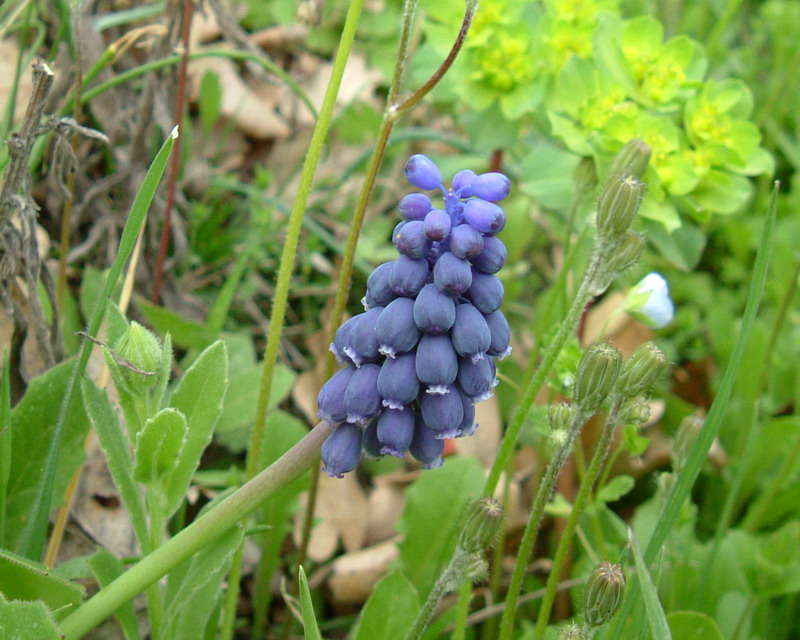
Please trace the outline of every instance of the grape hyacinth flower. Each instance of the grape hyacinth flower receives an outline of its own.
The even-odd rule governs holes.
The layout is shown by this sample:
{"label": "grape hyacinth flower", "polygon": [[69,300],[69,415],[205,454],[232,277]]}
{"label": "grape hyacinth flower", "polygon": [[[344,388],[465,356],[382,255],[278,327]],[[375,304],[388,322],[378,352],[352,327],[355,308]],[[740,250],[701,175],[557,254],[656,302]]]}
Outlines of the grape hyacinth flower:
{"label": "grape hyacinth flower", "polygon": [[403,173],[416,189],[442,194],[443,205],[433,202],[434,193],[410,193],[401,199],[398,208],[402,220],[395,228],[391,239],[400,256],[378,266],[368,278],[364,302],[365,312],[347,320],[336,333],[330,348],[343,368],[326,381],[318,396],[319,416],[336,427],[321,449],[325,472],[338,478],[357,467],[362,450],[370,457],[393,456],[404,457],[407,451],[428,470],[441,466],[445,439],[470,436],[476,431],[474,404],[490,396],[497,382],[495,361],[509,354],[510,328],[500,308],[504,291],[502,283],[495,275],[506,262],[507,252],[498,235],[507,220],[499,203],[509,195],[511,181],[499,172],[478,174],[468,168],[457,173],[449,190],[442,183],[441,171],[430,158],[419,153],[408,159]]}

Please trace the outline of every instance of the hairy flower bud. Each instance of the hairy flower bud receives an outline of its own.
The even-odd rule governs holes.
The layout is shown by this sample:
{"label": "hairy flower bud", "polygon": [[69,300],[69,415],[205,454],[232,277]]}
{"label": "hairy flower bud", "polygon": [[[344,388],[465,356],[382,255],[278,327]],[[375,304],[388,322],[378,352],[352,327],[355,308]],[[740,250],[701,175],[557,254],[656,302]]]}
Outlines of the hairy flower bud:
{"label": "hairy flower bud", "polygon": [[465,515],[464,524],[459,534],[457,546],[469,553],[480,553],[494,546],[499,536],[503,523],[503,509],[501,504],[495,497],[485,496],[471,503]]}
{"label": "hairy flower bud", "polygon": [[617,389],[620,394],[628,398],[647,393],[658,378],[663,372],[667,365],[667,359],[663,352],[652,342],[646,342],[638,347],[622,364],[617,383]]}
{"label": "hairy flower bud", "polygon": [[637,232],[629,230],[622,239],[607,263],[607,269],[611,278],[637,264],[645,247],[645,241],[643,236]]}
{"label": "hairy flower bud", "polygon": [[115,354],[131,366],[121,365],[115,369],[122,378],[121,382],[133,393],[137,394],[146,393],[152,390],[159,381],[159,374],[165,357],[171,357],[171,354],[165,354],[164,349],[156,336],[146,328],[134,321],[129,326],[113,347]]}
{"label": "hairy flower bud", "polygon": [[627,398],[621,406],[619,416],[619,422],[621,423],[639,426],[647,422],[650,417],[650,405],[647,399],[644,395]]}
{"label": "hairy flower bud", "polygon": [[598,233],[602,237],[609,240],[620,240],[628,231],[639,208],[644,190],[644,184],[631,174],[619,173],[611,176],[597,203],[597,212],[596,216]]}
{"label": "hairy flower bud", "polygon": [[651,154],[651,149],[645,142],[639,139],[632,139],[618,152],[613,161],[611,173],[628,173],[639,180],[644,174],[647,168]]}
{"label": "hairy flower bud", "polygon": [[321,452],[321,457],[324,464],[323,470],[333,477],[342,478],[343,474],[353,470],[359,463],[361,454],[363,433],[358,426],[348,423],[343,423],[338,426],[322,445]]}
{"label": "hairy flower bud", "polygon": [[565,403],[555,403],[548,406],[548,421],[550,428],[554,431],[568,430],[571,426],[575,415],[576,406]]}
{"label": "hairy flower bud", "polygon": [[407,179],[411,184],[418,188],[426,190],[438,189],[442,182],[440,170],[431,159],[422,154],[415,154],[410,157],[406,163],[404,168],[404,172]]}
{"label": "hairy flower bud", "polygon": [[586,194],[596,187],[598,181],[597,172],[594,160],[590,157],[584,157],[578,164],[573,175],[573,179],[576,191],[580,194]]}
{"label": "hairy flower bud", "polygon": [[556,640],[586,640],[588,637],[584,631],[583,628],[575,624],[571,624],[560,629],[556,638]]}
{"label": "hairy flower bud", "polygon": [[618,609],[622,601],[626,584],[626,579],[621,565],[608,562],[601,562],[594,570],[590,576],[585,589],[583,614],[585,623],[592,626],[599,626],[607,623]]}
{"label": "hairy flower bud", "polygon": [[622,360],[622,353],[604,342],[590,345],[585,351],[577,369],[573,395],[573,399],[583,413],[592,414],[597,411],[614,387],[619,373]]}

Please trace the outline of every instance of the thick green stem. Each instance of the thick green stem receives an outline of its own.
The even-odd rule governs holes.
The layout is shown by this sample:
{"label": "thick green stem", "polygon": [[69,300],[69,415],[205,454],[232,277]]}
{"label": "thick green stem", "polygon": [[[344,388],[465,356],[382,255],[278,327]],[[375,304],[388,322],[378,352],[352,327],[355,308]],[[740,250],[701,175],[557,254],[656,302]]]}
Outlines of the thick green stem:
{"label": "thick green stem", "polygon": [[150,554],[116,580],[109,584],[59,624],[64,640],[76,640],[82,637],[103,620],[142,591],[248,516],[268,498],[304,472],[317,461],[322,444],[331,432],[329,423],[321,422],[298,443],[271,465],[190,525]]}
{"label": "thick green stem", "polygon": [[579,491],[574,501],[559,543],[547,583],[545,594],[538,615],[535,640],[543,640],[550,616],[550,612],[555,599],[558,583],[571,545],[572,537],[577,527],[578,522],[593,488],[602,470],[610,449],[617,422],[622,399],[617,397],[607,417],[602,433],[587,471],[582,480]]}
{"label": "thick green stem", "polygon": [[468,580],[463,582],[460,588],[454,624],[454,629],[450,640],[465,640],[468,613],[473,591],[472,588],[472,582]]}
{"label": "thick green stem", "polygon": [[540,389],[568,338],[574,331],[586,305],[592,297],[599,272],[607,260],[609,249],[597,242],[593,253],[577,294],[565,318],[560,324],[556,333],[535,373],[528,384],[511,420],[510,425],[503,437],[498,453],[492,467],[484,489],[484,495],[494,495],[502,470],[506,467],[515,447],[519,433]]}
{"label": "thick green stem", "polygon": [[525,571],[546,506],[550,499],[555,488],[558,478],[571,449],[584,423],[591,416],[578,410],[569,427],[566,440],[550,461],[540,482],[534,502],[517,554],[506,600],[506,607],[502,616],[499,640],[509,640],[513,630],[513,625]]}

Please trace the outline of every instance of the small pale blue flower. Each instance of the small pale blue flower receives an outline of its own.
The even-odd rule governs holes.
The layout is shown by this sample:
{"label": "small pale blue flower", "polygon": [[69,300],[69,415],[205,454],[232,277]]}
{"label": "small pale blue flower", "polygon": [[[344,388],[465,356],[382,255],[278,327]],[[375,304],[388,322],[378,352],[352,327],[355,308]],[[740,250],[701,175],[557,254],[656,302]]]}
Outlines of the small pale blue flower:
{"label": "small pale blue flower", "polygon": [[631,315],[643,323],[653,328],[662,328],[666,326],[672,321],[674,314],[674,305],[669,296],[669,287],[665,279],[659,273],[651,272],[632,288],[628,295],[624,308]]}

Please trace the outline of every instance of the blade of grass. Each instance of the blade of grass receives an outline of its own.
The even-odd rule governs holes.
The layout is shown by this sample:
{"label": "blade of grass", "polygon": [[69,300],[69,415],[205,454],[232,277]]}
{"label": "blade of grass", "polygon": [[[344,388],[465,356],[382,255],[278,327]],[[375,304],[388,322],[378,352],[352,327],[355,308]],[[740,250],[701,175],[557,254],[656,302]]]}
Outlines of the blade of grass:
{"label": "blade of grass", "polygon": [[647,615],[647,620],[654,640],[671,640],[671,635],[663,608],[659,600],[656,588],[642,554],[632,529],[628,528],[629,539],[639,578],[639,583]]}
{"label": "blade of grass", "polygon": [[11,439],[12,435],[11,426],[10,366],[8,352],[4,347],[2,355],[2,370],[0,374],[0,544],[4,540],[5,532],[6,508],[6,498],[11,462]]}
{"label": "blade of grass", "polygon": [[[85,371],[93,345],[88,341],[84,341],[79,356],[74,365],[48,449],[45,465],[31,503],[30,516],[19,539],[18,553],[35,560],[40,560],[43,551],[56,469],[66,417],[77,390],[79,380]],[[137,237],[164,171],[168,159],[178,132],[176,127],[163,144],[150,167],[135,199],[121,237],[118,252],[111,266],[101,295],[97,301],[87,331],[89,335],[95,336],[100,328],[108,302],[125,264],[130,255]]]}
{"label": "blade of grass", "polygon": [[310,592],[306,576],[303,567],[299,565],[298,572],[298,576],[300,591],[301,607],[303,622],[305,640],[321,640],[321,635],[317,624]]}
{"label": "blade of grass", "polygon": [[[763,294],[769,267],[777,207],[777,198],[779,183],[776,182],[765,221],[753,271],[745,308],[738,334],[738,338],[718,391],[701,431],[666,503],[644,554],[645,563],[652,562],[666,540],[680,513],[681,507],[688,498],[727,411],[728,403],[744,354]],[[605,637],[614,640],[620,637],[622,632],[622,622],[627,616],[632,606],[632,599],[626,598],[615,623]],[[705,583],[702,575],[699,585]]]}

